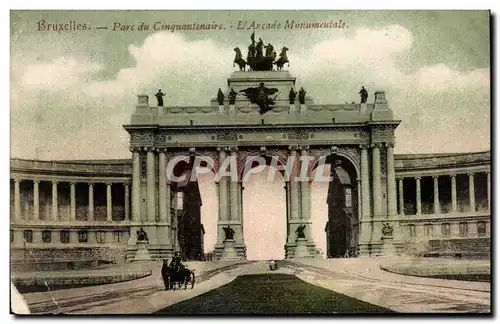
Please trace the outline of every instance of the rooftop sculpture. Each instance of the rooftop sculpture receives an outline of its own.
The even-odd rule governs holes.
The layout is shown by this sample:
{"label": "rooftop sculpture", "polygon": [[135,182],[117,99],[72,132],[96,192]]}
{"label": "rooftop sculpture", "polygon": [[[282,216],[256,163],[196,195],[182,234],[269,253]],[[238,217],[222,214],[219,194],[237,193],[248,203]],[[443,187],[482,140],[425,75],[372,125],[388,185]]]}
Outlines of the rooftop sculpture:
{"label": "rooftop sculpture", "polygon": [[[286,54],[289,49],[287,47],[283,47],[276,61],[277,54],[272,44],[265,45],[262,39],[260,37],[258,42],[255,41],[255,33],[252,33],[251,37],[251,43],[248,48],[247,60],[245,60],[241,51],[238,47],[234,48],[236,54],[235,56],[234,63],[238,64],[240,71],[245,71],[248,64],[248,71],[273,71],[273,65],[276,65],[276,68],[279,72],[287,62],[289,66],[289,62]],[[265,47],[265,53],[263,52]]]}

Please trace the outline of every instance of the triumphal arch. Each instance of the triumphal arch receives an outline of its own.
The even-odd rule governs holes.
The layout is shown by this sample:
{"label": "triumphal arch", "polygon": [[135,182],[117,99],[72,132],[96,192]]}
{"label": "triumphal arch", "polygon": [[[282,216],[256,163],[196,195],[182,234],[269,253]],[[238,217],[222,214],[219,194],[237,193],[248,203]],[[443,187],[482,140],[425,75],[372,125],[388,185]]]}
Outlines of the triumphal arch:
{"label": "triumphal arch", "polygon": [[[192,168],[192,157],[213,161],[209,166],[217,174],[224,164],[224,171],[234,172],[236,179],[229,173],[221,172],[216,179],[218,198],[218,229],[215,255],[217,259],[246,258],[245,238],[243,234],[242,199],[245,174],[243,170],[251,157],[262,157],[267,161],[284,165],[290,161],[296,162],[291,170],[291,177],[285,179],[287,232],[285,251],[286,258],[315,256],[315,244],[311,232],[311,185],[315,180],[312,175],[321,163],[343,165],[345,182],[350,185],[352,205],[350,216],[357,226],[343,227],[354,240],[357,255],[375,255],[383,253],[395,253],[401,244],[397,219],[396,183],[394,161],[395,129],[400,122],[394,118],[383,91],[376,91],[368,100],[362,95],[361,103],[317,105],[305,89],[295,89],[296,78],[288,72],[264,68],[249,71],[244,68],[232,73],[227,80],[227,85],[214,85],[214,97],[207,106],[174,107],[154,104],[146,94],[139,94],[137,104],[130,123],[124,127],[130,134],[130,148],[133,154],[131,238],[129,242],[129,250],[134,253],[140,245],[133,233],[145,232],[148,238],[147,250],[161,257],[169,257],[177,248],[176,220],[173,216],[173,194],[178,186],[177,177]],[[184,167],[176,167],[176,176],[168,175],[169,163],[174,159],[184,162]],[[236,163],[222,163],[231,157]]]}

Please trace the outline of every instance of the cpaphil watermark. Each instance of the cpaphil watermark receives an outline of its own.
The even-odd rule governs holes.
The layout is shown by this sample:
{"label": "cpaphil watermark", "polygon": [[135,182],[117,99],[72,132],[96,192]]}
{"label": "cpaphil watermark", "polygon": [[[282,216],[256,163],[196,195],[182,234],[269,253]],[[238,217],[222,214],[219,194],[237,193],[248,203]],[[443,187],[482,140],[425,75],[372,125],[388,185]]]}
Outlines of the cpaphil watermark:
{"label": "cpaphil watermark", "polygon": [[[200,175],[207,174],[205,175],[213,174],[213,180],[217,182],[226,177],[230,181],[237,181],[248,182],[253,175],[260,175],[267,172],[265,179],[270,182],[274,181],[277,177],[277,171],[281,174],[284,181],[313,182],[331,182],[331,175],[325,175],[326,169],[326,157],[322,156],[318,158],[306,155],[302,155],[298,157],[289,156],[286,162],[280,160],[278,156],[267,157],[259,156],[248,156],[239,166],[237,156],[228,156],[220,161],[218,167],[212,158],[208,156],[176,156],[169,160],[166,169],[167,177],[168,181],[184,183],[191,181],[197,181]],[[184,165],[181,174],[175,173],[181,163]]]}

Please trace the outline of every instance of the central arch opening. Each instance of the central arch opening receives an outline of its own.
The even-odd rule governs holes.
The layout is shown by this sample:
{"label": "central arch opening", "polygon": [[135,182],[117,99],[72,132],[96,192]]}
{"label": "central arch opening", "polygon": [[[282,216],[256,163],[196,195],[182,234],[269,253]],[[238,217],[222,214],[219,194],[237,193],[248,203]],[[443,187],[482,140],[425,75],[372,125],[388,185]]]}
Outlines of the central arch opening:
{"label": "central arch opening", "polygon": [[[247,259],[254,260],[284,259],[285,255],[284,247],[286,242],[287,228],[286,193],[284,188],[285,184],[282,173],[272,166],[272,158],[265,158],[266,162],[266,166],[260,165],[258,170],[253,170],[254,173],[247,175],[243,183],[243,206],[242,210],[243,230],[245,242],[247,249]],[[253,166],[247,170],[256,168],[258,166]]]}

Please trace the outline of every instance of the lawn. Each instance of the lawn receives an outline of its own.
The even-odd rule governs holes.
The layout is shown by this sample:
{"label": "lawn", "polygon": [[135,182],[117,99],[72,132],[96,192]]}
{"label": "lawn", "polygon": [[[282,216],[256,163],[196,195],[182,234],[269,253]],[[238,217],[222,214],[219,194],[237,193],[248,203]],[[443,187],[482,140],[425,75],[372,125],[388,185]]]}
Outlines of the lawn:
{"label": "lawn", "polygon": [[230,283],[226,285],[186,301],[174,304],[155,313],[160,314],[246,314],[250,315],[265,314],[304,314],[365,313],[392,313],[393,311],[352,298],[305,282],[292,275],[282,274],[261,274],[240,276]]}

